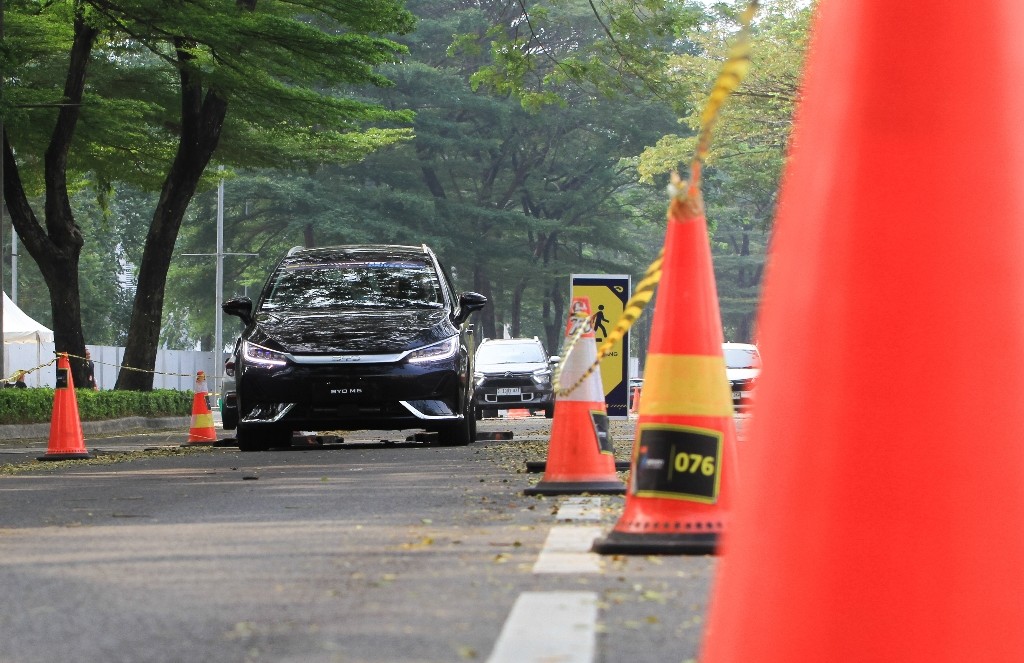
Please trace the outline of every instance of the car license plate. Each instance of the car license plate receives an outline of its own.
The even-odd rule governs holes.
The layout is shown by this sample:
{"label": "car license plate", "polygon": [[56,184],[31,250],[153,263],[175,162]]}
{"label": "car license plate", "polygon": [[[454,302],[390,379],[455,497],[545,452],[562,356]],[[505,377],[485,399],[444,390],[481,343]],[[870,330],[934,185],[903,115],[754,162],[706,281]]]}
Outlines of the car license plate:
{"label": "car license plate", "polygon": [[365,395],[365,389],[357,383],[346,381],[325,380],[317,384],[314,391],[314,402],[323,404],[327,403],[354,402],[363,400]]}
{"label": "car license plate", "polygon": [[521,388],[515,387],[517,388],[497,388],[497,396],[506,396],[521,395]]}

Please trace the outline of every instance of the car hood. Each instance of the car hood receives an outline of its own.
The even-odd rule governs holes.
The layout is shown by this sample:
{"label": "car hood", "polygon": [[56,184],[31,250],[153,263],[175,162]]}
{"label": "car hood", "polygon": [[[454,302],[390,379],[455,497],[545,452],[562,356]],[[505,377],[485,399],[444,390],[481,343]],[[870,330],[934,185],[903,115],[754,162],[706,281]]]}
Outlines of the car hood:
{"label": "car hood", "polygon": [[286,313],[260,312],[255,317],[255,328],[249,338],[252,342],[291,353],[304,354],[390,354],[412,349],[448,338],[457,332],[444,309],[416,309],[394,310],[345,309],[328,311],[290,311]]}
{"label": "car hood", "polygon": [[508,363],[483,365],[478,363],[475,367],[476,372],[487,374],[522,373],[530,373],[547,367],[547,363],[533,362],[527,362],[523,363]]}

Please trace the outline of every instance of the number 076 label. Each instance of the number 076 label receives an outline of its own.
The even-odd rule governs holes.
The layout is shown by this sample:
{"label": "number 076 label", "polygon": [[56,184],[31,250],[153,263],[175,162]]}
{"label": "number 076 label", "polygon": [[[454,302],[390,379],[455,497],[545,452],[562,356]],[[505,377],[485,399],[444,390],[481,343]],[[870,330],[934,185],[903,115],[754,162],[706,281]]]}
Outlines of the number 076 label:
{"label": "number 076 label", "polygon": [[641,426],[636,444],[632,492],[637,496],[677,499],[713,504],[717,502],[721,475],[721,458],[723,434],[719,431],[678,425],[660,424]]}

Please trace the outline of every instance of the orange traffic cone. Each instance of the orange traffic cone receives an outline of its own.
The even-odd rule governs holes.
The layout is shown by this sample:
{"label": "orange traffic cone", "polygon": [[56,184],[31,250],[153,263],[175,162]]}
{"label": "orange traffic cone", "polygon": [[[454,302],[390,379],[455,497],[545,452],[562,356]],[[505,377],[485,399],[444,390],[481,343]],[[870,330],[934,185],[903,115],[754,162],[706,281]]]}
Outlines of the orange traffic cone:
{"label": "orange traffic cone", "polygon": [[212,412],[207,401],[207,387],[204,371],[198,371],[195,384],[191,423],[187,445],[204,444],[213,444],[217,442],[217,437],[215,432]]}
{"label": "orange traffic cone", "polygon": [[[625,484],[617,477],[600,371],[594,371],[567,395],[556,397],[548,454],[542,479],[538,484],[523,491],[527,495],[557,495],[586,493],[601,494],[620,494],[625,492]],[[587,329],[564,361],[561,377],[563,386],[573,386],[597,358],[595,335],[588,322],[590,311],[589,299],[585,297],[574,297],[570,309],[571,313],[566,330],[566,338],[572,337],[579,324],[587,325]]]}
{"label": "orange traffic cone", "polygon": [[47,453],[37,460],[58,460],[85,459],[91,457],[85,446],[83,432],[67,353],[60,353],[57,362],[53,407]]}
{"label": "orange traffic cone", "polygon": [[772,245],[759,323],[760,339],[771,358],[759,379],[756,410],[744,451],[744,478],[713,591],[702,658],[703,663],[823,661],[1024,661],[1024,629],[1020,629],[1024,542],[1024,421],[1007,377],[1024,374],[1024,355],[991,347],[1001,339],[1024,339],[1024,201],[1018,185],[1024,175],[1020,120],[1024,113],[1019,28],[1024,22],[1024,3],[1012,0],[961,2],[846,0],[819,4]]}
{"label": "orange traffic cone", "polygon": [[713,554],[728,517],[736,469],[736,437],[731,397],[722,348],[723,336],[705,218],[698,189],[691,187],[686,202],[674,197],[670,207],[663,271],[654,312],[629,483],[623,514],[610,534],[594,542],[593,551],[604,554]]}

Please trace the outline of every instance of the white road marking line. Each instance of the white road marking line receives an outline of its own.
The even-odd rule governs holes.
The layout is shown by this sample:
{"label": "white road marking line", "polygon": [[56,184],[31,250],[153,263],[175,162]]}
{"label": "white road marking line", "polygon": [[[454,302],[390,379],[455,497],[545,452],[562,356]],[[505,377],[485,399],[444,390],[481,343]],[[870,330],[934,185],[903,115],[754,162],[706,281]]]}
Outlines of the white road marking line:
{"label": "white road marking line", "polygon": [[556,515],[556,520],[560,521],[573,520],[599,520],[601,516],[601,497],[572,497],[565,500],[560,506]]}
{"label": "white road marking line", "polygon": [[488,663],[593,663],[596,651],[597,594],[593,592],[524,592],[517,599],[502,629]]}
{"label": "white road marking line", "polygon": [[533,573],[597,573],[601,572],[600,555],[590,552],[594,539],[602,535],[603,528],[595,526],[563,526],[553,526],[533,568]]}

